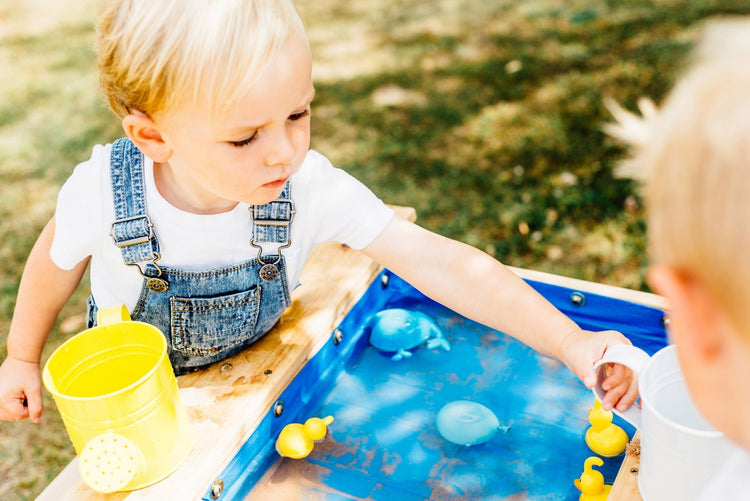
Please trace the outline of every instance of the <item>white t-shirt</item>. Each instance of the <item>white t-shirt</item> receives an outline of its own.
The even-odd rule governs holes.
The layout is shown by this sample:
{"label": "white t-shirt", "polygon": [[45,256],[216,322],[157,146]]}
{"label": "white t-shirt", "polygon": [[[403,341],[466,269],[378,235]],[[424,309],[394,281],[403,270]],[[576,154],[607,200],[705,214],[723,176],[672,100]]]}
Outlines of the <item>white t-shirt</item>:
{"label": "white t-shirt", "polygon": [[[98,306],[104,308],[124,304],[131,312],[136,304],[142,287],[142,278],[135,267],[125,265],[120,251],[114,244],[110,235],[114,214],[109,162],[111,145],[97,145],[89,160],[78,165],[59,193],[55,217],[56,229],[50,253],[53,262],[62,269],[71,269],[86,257],[91,255],[91,289]],[[299,170],[291,179],[292,197],[296,211],[291,228],[291,246],[283,251],[286,262],[290,290],[296,285],[304,263],[314,245],[322,242],[337,241],[356,249],[362,249],[371,243],[393,217],[393,212],[366,187],[344,171],[333,167],[329,160],[318,152],[310,150]],[[147,212],[152,222],[160,245],[161,259],[158,264],[168,267],[190,271],[204,270],[233,265],[257,257],[257,250],[250,246],[252,220],[248,205],[241,203],[229,212],[212,215],[198,215],[175,208],[160,195],[154,181],[153,162],[146,157],[144,167]],[[274,253],[279,244],[266,244],[263,253]]]}
{"label": "white t-shirt", "polygon": [[743,450],[733,455],[710,480],[697,499],[697,501],[750,501],[750,454]]}

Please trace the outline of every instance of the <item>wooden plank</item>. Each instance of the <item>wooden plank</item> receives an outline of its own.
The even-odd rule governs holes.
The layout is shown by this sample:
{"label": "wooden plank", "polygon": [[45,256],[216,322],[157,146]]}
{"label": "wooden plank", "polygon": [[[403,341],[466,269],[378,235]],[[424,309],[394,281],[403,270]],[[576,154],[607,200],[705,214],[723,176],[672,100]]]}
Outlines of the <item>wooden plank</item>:
{"label": "wooden plank", "polygon": [[[196,439],[193,451],[177,471],[157,484],[131,493],[100,494],[93,491],[80,479],[76,460],[70,463],[36,499],[43,501],[88,501],[198,499],[207,491],[213,481],[256,427],[277,397],[305,364],[329,338],[334,328],[364,292],[381,267],[362,254],[338,243],[318,245],[308,259],[300,278],[301,285],[292,294],[293,303],[270,333],[243,352],[202,370],[178,378],[181,396],[189,414]],[[395,207],[402,217],[415,220],[416,214],[413,208]]]}
{"label": "wooden plank", "polygon": [[641,501],[642,499],[637,482],[640,458],[640,433],[636,432],[631,442],[626,449],[626,454],[615,481],[608,497],[608,501]]}
{"label": "wooden plank", "polygon": [[583,292],[588,292],[608,297],[632,302],[665,310],[668,310],[668,303],[664,297],[655,294],[577,279],[567,277],[538,271],[519,268],[508,267],[518,275],[523,278],[577,290]]}

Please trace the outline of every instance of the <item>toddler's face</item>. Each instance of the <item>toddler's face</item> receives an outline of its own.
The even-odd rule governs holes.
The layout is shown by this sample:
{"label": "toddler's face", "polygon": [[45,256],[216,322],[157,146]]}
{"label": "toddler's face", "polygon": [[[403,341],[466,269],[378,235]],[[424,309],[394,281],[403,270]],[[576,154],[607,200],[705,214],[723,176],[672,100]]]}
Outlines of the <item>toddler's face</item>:
{"label": "toddler's face", "polygon": [[239,202],[257,205],[268,203],[278,197],[287,179],[298,170],[308,151],[310,139],[310,107],[314,94],[311,76],[311,57],[306,40],[300,35],[293,35],[250,89],[224,112],[212,113],[208,98],[197,105],[178,109],[155,119],[163,138],[174,152],[167,162],[155,165],[157,183],[162,194],[176,207],[196,213],[215,213],[230,210]]}

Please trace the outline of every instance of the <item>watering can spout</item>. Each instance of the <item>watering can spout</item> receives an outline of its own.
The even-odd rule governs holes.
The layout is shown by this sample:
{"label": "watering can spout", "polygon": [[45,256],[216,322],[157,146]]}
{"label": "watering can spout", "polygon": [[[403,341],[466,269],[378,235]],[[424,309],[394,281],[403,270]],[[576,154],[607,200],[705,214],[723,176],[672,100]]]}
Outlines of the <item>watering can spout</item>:
{"label": "watering can spout", "polygon": [[147,468],[145,457],[135,444],[122,435],[112,432],[97,435],[87,442],[80,454],[79,463],[79,470],[82,478],[89,487],[98,492],[107,493],[119,491],[126,487],[140,473]]}

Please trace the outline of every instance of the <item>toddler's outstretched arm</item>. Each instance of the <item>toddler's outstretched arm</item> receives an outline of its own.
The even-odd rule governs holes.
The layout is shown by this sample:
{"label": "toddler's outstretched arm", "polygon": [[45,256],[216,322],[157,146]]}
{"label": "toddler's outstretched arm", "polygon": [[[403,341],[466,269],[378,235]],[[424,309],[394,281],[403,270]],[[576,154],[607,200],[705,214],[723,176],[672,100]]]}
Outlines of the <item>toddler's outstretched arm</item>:
{"label": "toddler's outstretched arm", "polygon": [[[475,248],[433,233],[395,215],[383,231],[363,252],[409,282],[419,290],[436,301],[471,319],[510,335],[540,352],[560,360],[590,388],[595,382],[593,364],[600,359],[607,347],[616,344],[630,344],[621,333],[613,331],[595,333],[584,331],[500,262]],[[618,409],[627,409],[638,396],[632,372],[621,366],[616,366],[603,385],[609,392],[602,403],[606,409],[617,404]]]}
{"label": "toddler's outstretched arm", "polygon": [[43,410],[42,402],[40,361],[43,347],[61,308],[70,297],[82,278],[89,259],[84,260],[71,270],[62,270],[51,261],[50,252],[55,226],[53,218],[42,231],[30,254],[22,276],[7,343],[8,351],[7,357],[0,367],[0,420],[13,421],[29,418],[38,423]]}

